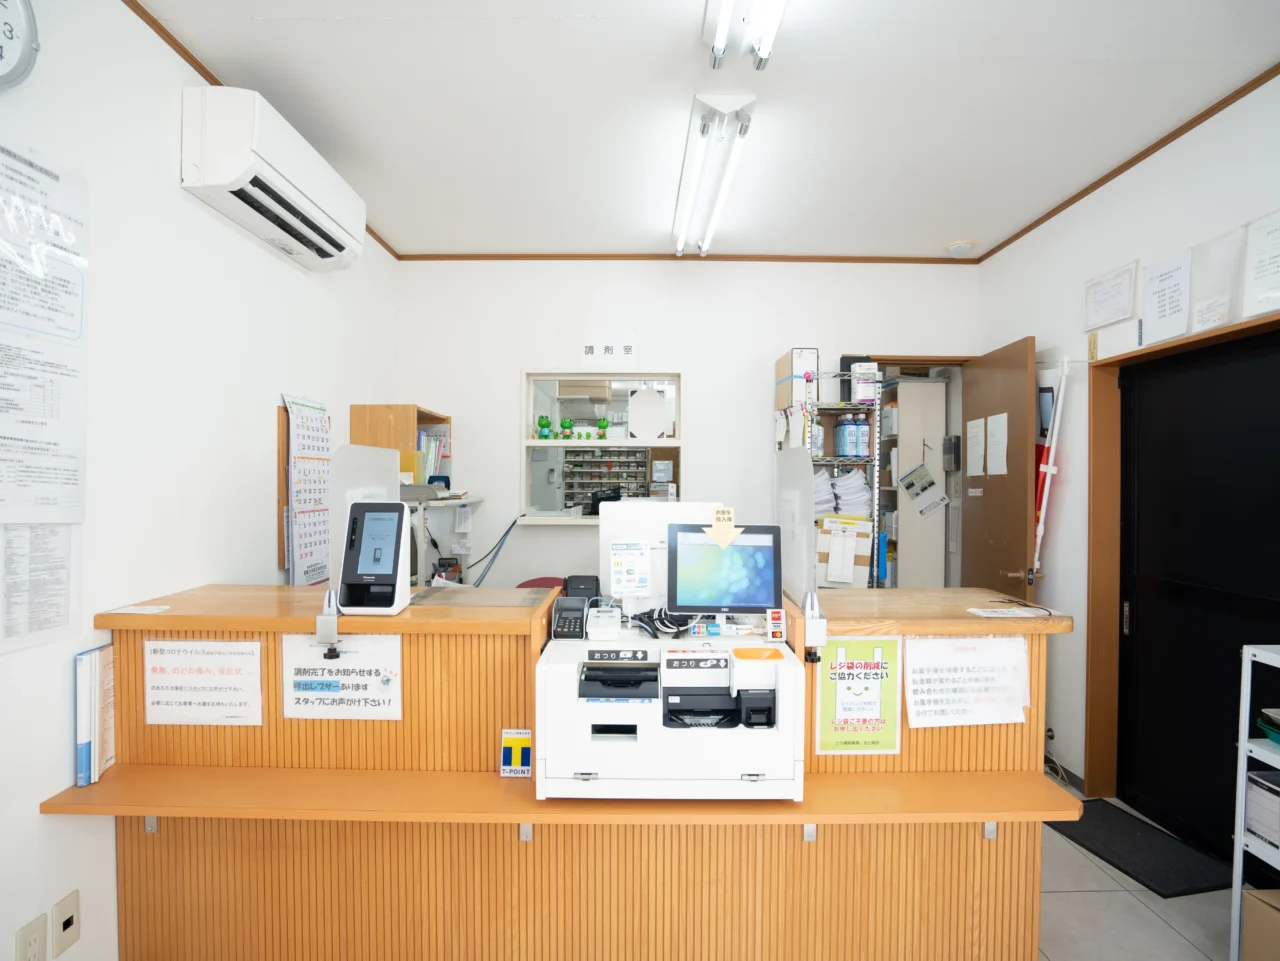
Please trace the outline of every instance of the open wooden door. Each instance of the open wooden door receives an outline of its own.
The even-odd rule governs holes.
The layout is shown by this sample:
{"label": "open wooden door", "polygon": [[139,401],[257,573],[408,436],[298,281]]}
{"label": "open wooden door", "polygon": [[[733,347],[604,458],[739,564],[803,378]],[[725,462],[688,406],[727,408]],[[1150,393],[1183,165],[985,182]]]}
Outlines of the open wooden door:
{"label": "open wooden door", "polygon": [[[1034,524],[1036,412],[1037,391],[1034,337],[1028,337],[965,363],[962,378],[962,414],[965,427],[961,503],[961,586],[992,589],[1029,601],[1034,600]],[[1004,473],[991,473],[991,468],[1000,469],[998,453],[992,464],[992,438],[999,447],[1000,415],[1006,415]],[[983,463],[970,463],[969,428],[983,431]],[[991,417],[996,417],[995,430],[991,430]]]}

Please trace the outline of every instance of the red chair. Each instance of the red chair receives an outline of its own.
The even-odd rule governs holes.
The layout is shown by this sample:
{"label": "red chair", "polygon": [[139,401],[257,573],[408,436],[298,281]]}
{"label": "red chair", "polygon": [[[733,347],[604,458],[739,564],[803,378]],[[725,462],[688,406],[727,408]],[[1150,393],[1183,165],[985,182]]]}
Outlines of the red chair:
{"label": "red chair", "polygon": [[563,589],[564,583],[564,578],[556,577],[539,577],[521,582],[516,586],[519,588],[542,588]]}

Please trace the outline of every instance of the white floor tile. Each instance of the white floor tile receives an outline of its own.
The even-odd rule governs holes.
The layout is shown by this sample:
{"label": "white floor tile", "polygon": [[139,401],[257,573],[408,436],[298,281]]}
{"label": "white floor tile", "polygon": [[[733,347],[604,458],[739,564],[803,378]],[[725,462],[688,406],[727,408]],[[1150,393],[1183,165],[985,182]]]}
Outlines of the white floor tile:
{"label": "white floor tile", "polygon": [[1052,828],[1047,828],[1043,831],[1042,892],[1099,891],[1123,890],[1123,885],[1088,858],[1083,852]]}
{"label": "white floor tile", "polygon": [[1176,898],[1164,899],[1148,891],[1136,892],[1135,896],[1197,947],[1213,961],[1227,961],[1229,954],[1231,899],[1231,890],[1224,890]]}
{"label": "white floor tile", "polygon": [[1124,891],[1096,892],[1050,893],[1042,895],[1041,950],[1052,961],[1133,961],[1137,959],[1158,959],[1162,961],[1204,961],[1204,955],[1186,939],[1143,905],[1134,894]]}

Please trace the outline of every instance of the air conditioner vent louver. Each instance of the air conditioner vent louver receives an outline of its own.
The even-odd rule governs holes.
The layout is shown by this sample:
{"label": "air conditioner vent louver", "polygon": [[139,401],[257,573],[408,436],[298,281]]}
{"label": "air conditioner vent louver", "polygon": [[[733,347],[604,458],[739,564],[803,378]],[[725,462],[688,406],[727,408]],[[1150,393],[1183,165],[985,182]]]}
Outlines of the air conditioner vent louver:
{"label": "air conditioner vent louver", "polygon": [[331,258],[333,254],[308,237],[287,220],[265,205],[245,188],[241,188],[230,192],[236,198],[259,214],[263,218],[290,236],[299,243],[323,259]]}
{"label": "air conditioner vent louver", "polygon": [[252,186],[271,199],[305,226],[309,230],[337,252],[341,252],[346,248],[336,240],[304,213],[258,176],[254,176],[250,182]]}

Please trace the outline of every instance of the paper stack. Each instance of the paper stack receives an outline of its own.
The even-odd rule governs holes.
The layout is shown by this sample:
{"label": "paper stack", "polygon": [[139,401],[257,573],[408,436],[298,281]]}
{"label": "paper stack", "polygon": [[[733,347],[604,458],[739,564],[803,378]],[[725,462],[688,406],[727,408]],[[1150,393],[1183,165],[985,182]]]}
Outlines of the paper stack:
{"label": "paper stack", "polygon": [[818,470],[814,476],[814,514],[818,515],[834,511],[836,507],[836,496],[830,476],[823,470]]}
{"label": "paper stack", "polygon": [[870,518],[872,509],[872,493],[867,483],[865,474],[860,470],[853,470],[836,478],[832,485],[838,504],[838,512],[843,515],[849,515]]}

